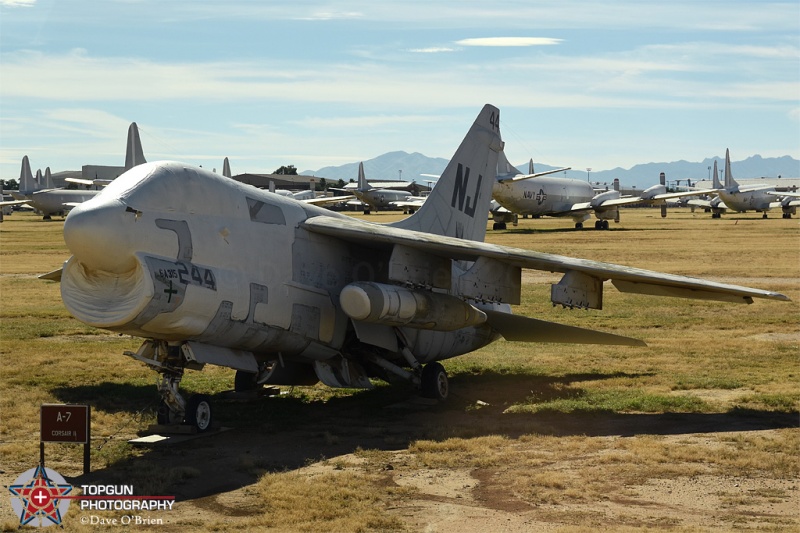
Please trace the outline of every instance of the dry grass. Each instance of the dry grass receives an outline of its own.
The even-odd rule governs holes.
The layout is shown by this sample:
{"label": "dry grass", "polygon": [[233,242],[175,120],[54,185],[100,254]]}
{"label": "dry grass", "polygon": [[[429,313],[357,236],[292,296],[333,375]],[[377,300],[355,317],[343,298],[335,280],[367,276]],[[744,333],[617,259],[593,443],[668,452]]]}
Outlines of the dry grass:
{"label": "dry grass", "polygon": [[[420,519],[413,510],[430,496],[392,483],[400,473],[459,471],[476,480],[460,492],[489,508],[522,515],[538,508],[536,516],[573,531],[610,528],[679,527],[689,530],[719,526],[779,529],[799,524],[765,508],[798,499],[798,491],[784,484],[797,479],[800,434],[796,427],[776,431],[743,433],[736,416],[796,416],[800,401],[800,328],[800,229],[797,220],[762,220],[758,214],[735,215],[714,221],[706,214],[673,209],[664,221],[655,210],[627,210],[609,232],[573,231],[568,220],[526,220],[504,232],[487,232],[490,242],[719,280],[784,292],[792,303],[758,301],[751,306],[644,297],[605,290],[605,310],[586,312],[551,308],[548,285],[559,278],[546,273],[526,274],[519,313],[645,339],[649,348],[532,345],[500,341],[480,351],[445,362],[452,381],[453,401],[428,413],[386,418],[378,404],[397,400],[387,389],[363,395],[320,387],[300,388],[262,408],[227,408],[230,423],[250,437],[317,428],[327,459],[309,451],[306,469],[274,457],[275,450],[233,451],[232,467],[261,478],[235,492],[238,498],[226,504],[236,512],[205,510],[202,517],[181,514],[167,530],[233,529],[370,531],[416,529]],[[58,268],[68,255],[61,238],[62,221],[45,222],[18,212],[0,224],[0,456],[6,479],[32,466],[38,458],[38,408],[41,403],[84,402],[93,406],[93,468],[153,491],[170,491],[184,483],[203,484],[203,465],[182,466],[182,454],[171,457],[132,448],[124,442],[154,421],[155,374],[120,353],[136,349],[141,341],[88,328],[71,318],[61,303],[57,284],[37,280],[34,275]],[[731,518],[706,522],[664,512],[642,519],[631,502],[659,484],[711,480],[759,479],[772,484],[740,494],[728,484],[715,496]],[[217,392],[230,387],[232,374],[229,370],[208,368],[200,373],[188,372],[183,384],[190,391]],[[81,447],[50,445],[47,465],[67,475],[80,469]],[[342,411],[362,413],[357,436],[322,422]],[[362,218],[384,222],[399,216],[381,213]],[[13,529],[13,518],[2,508],[3,529]],[[610,521],[606,506],[622,505]],[[168,471],[153,465],[175,460]],[[70,527],[80,531],[76,513]],[[709,425],[726,416],[721,427]],[[675,427],[690,422],[694,430]],[[321,464],[331,471],[312,470]]]}

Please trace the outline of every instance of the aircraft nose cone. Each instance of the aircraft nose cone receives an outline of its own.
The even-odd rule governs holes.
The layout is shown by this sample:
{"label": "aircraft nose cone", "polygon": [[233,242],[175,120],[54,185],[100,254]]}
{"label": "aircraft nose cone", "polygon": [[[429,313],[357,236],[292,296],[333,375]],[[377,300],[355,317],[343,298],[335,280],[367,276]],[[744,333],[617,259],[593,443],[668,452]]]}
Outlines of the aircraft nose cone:
{"label": "aircraft nose cone", "polygon": [[124,273],[135,267],[136,263],[133,253],[133,226],[135,222],[135,215],[126,211],[126,206],[118,200],[85,202],[72,210],[66,219],[63,230],[65,243],[76,259],[87,268],[114,273]]}

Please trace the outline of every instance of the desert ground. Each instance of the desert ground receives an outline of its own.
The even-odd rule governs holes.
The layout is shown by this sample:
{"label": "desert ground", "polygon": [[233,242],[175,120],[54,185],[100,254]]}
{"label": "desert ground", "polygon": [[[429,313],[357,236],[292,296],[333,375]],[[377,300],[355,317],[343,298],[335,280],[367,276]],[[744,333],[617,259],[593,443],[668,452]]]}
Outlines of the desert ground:
{"label": "desert ground", "polygon": [[[282,388],[279,394],[245,401],[225,399],[222,393],[232,387],[233,371],[217,368],[186,372],[183,390],[214,394],[217,430],[206,436],[153,446],[135,446],[128,443],[155,424],[156,374],[121,353],[138,348],[141,340],[87,327],[72,318],[61,303],[58,284],[38,279],[36,275],[59,268],[69,255],[61,237],[62,220],[46,222],[29,213],[15,213],[0,224],[0,477],[5,488],[39,461],[39,406],[44,403],[79,403],[92,405],[92,472],[83,475],[81,445],[46,444],[46,464],[75,485],[133,485],[137,495],[175,496],[172,511],[104,512],[81,510],[74,501],[63,521],[66,531],[96,531],[125,516],[138,515],[141,528],[162,531],[428,531],[432,532],[650,530],[691,531],[799,531],[800,522],[800,225],[777,214],[729,214],[713,221],[707,213],[672,208],[663,220],[658,209],[627,209],[609,231],[573,230],[571,220],[525,219],[503,231],[487,231],[488,242],[705,278],[782,292],[793,302],[759,300],[747,305],[622,294],[607,285],[601,312],[552,308],[548,288],[559,276],[533,270],[523,273],[523,301],[516,313],[644,339],[648,348],[497,342],[479,351],[443,362],[450,376],[451,397],[441,404],[422,399],[410,388],[377,382],[373,390],[333,390],[323,386]],[[0,523],[7,532],[19,527],[7,489],[0,501]],[[397,213],[379,213],[364,217],[380,223],[398,219]]]}

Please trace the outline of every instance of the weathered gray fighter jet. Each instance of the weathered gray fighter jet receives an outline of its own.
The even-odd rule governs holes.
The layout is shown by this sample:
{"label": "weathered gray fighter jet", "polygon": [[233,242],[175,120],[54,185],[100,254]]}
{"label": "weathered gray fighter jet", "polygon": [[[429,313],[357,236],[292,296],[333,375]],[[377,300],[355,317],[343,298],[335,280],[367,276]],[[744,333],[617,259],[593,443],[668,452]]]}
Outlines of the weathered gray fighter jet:
{"label": "weathered gray fighter jet", "polygon": [[320,380],[332,387],[371,387],[370,378],[411,381],[427,396],[443,399],[448,395],[448,377],[440,361],[476,350],[502,337],[516,341],[644,345],[640,340],[510,314],[510,305],[520,302],[521,269],[530,268],[565,273],[560,282],[552,286],[552,303],[581,308],[602,308],[603,281],[610,279],[619,291],[750,303],[754,297],[787,300],[774,292],[483,243],[499,153],[503,150],[498,109],[485,105],[426,202],[413,216],[389,225],[369,223],[263,191],[176,161],[139,165],[118,178],[93,199],[73,209],[64,225],[64,238],[73,255],[65,264],[61,278],[62,299],[70,312],[85,324],[145,338],[138,352],[129,354],[162,374],[159,389],[163,400],[159,421],[189,423],[205,431],[212,421],[209,397],[197,394],[185,402],[177,389],[184,370],[214,364],[236,369],[236,389],[243,390],[263,384],[309,384]]}

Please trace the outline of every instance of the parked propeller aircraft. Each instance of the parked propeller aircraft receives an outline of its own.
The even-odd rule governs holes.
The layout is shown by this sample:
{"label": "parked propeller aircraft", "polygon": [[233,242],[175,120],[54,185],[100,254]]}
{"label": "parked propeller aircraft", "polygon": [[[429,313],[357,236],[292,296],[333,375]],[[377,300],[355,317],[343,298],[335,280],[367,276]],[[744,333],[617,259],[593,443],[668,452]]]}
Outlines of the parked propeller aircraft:
{"label": "parked propeller aircraft", "polygon": [[43,179],[34,179],[31,170],[28,157],[24,156],[22,160],[19,183],[19,190],[11,192],[16,200],[0,202],[0,206],[29,205],[42,215],[44,220],[50,220],[53,214],[63,216],[71,208],[93,197],[99,191],[89,190],[72,190],[56,188],[52,188],[52,180],[49,167],[46,171]]}
{"label": "parked propeller aircraft", "polygon": [[[37,171],[37,179],[33,178],[28,158],[24,156],[22,161],[19,191],[14,193],[16,201],[0,202],[0,206],[28,204],[42,214],[44,220],[50,220],[53,215],[64,216],[67,211],[97,195],[99,191],[95,190],[76,190],[61,188],[55,188],[48,168],[45,173],[44,179],[40,179]],[[126,170],[145,162],[137,126],[135,122],[129,126],[126,153]],[[83,185],[104,186],[112,181],[103,179],[89,180],[78,178],[66,178],[66,181],[78,183]]]}
{"label": "parked propeller aircraft", "polygon": [[712,218],[721,218],[722,213],[729,209],[738,212],[744,212],[751,210],[763,212],[762,218],[768,218],[767,213],[770,209],[781,208],[783,218],[791,218],[800,204],[800,194],[794,193],[777,193],[775,187],[770,185],[762,185],[740,186],[732,177],[729,149],[726,149],[726,154],[724,184],[720,184],[719,180],[716,160],[714,161],[713,176],[713,185],[717,192],[717,196],[708,200],[700,199],[689,200],[689,206],[701,207],[712,210]]}
{"label": "parked propeller aircraft", "polygon": [[[493,189],[493,196],[499,206],[492,209],[491,214],[494,220],[493,229],[506,229],[506,222],[515,222],[518,215],[568,217],[574,220],[576,229],[582,229],[584,221],[588,220],[593,212],[597,219],[594,229],[609,229],[609,220],[619,221],[619,206],[643,203],[662,203],[671,199],[713,192],[708,190],[667,193],[663,174],[661,184],[652,186],[641,193],[638,197],[624,196],[617,190],[596,192],[589,183],[581,180],[551,177],[545,175],[568,169],[560,169],[537,174],[532,171],[532,160],[529,174],[525,175],[509,163],[501,152],[499,160],[498,176]],[[666,211],[662,208],[662,216],[666,216]]]}
{"label": "parked propeller aircraft", "polygon": [[351,191],[359,201],[365,204],[363,211],[364,214],[370,214],[371,210],[389,209],[395,207],[394,202],[400,202],[412,197],[411,192],[392,189],[378,189],[369,185],[365,177],[363,166],[363,162],[359,163],[358,178],[358,188]]}
{"label": "parked propeller aircraft", "polygon": [[274,182],[270,182],[269,187],[269,192],[285,197],[293,199],[308,204],[321,206],[324,205],[346,202],[355,198],[353,195],[333,196],[321,196],[317,197],[312,184],[310,189],[303,191],[293,191],[285,189],[276,189]]}
{"label": "parked propeller aircraft", "polygon": [[47,279],[60,279],[62,300],[71,314],[88,325],[145,338],[137,353],[126,353],[161,373],[159,422],[184,422],[206,431],[212,424],[211,400],[203,394],[184,400],[178,387],[185,370],[213,364],[236,369],[235,387],[243,391],[267,384],[309,384],[320,380],[331,387],[373,387],[370,378],[409,381],[422,389],[423,395],[444,400],[449,390],[447,373],[439,361],[470,352],[503,337],[511,341],[643,345],[641,340],[510,314],[510,304],[521,303],[521,269],[528,268],[564,273],[563,278],[550,289],[553,305],[602,309],[603,282],[610,279],[618,291],[743,303],[758,298],[789,300],[785,295],[769,291],[484,243],[488,207],[502,149],[498,109],[488,104],[481,111],[424,205],[411,217],[386,225],[371,223],[283,197],[178,162],[156,162],[137,166],[118,178],[93,199],[73,209],[64,223],[64,239],[72,255],[61,271],[46,275]]}

